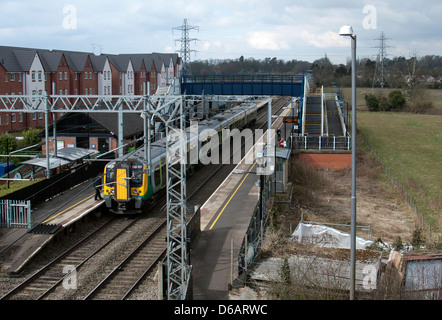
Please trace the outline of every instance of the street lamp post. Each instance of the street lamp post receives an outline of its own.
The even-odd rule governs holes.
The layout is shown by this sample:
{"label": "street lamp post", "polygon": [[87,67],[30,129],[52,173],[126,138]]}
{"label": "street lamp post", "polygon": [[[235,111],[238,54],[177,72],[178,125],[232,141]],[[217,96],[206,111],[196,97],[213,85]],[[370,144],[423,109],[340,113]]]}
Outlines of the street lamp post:
{"label": "street lamp post", "polygon": [[356,122],[356,36],[351,26],[342,26],[339,32],[340,36],[351,36],[352,74],[352,132],[351,136],[352,144],[352,182],[351,205],[351,244],[350,251],[351,249],[350,264],[350,300],[354,300],[355,286],[356,241],[356,127],[357,129]]}

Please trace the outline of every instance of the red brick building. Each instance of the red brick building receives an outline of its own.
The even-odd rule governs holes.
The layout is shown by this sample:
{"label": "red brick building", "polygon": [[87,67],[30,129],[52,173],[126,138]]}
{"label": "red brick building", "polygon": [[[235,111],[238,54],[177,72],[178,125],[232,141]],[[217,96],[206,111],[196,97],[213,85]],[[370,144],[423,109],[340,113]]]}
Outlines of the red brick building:
{"label": "red brick building", "polygon": [[[0,46],[0,95],[33,95],[37,96],[46,94],[53,95],[140,95],[144,93],[144,87],[150,81],[150,94],[154,94],[160,86],[166,86],[171,84],[171,78],[178,77],[182,67],[181,59],[175,54],[165,54],[155,53],[149,54],[95,55],[91,53],[56,50],[47,50],[41,49]],[[43,127],[45,122],[44,113],[0,112],[0,133],[22,130],[31,127]],[[0,110],[6,107],[0,102]],[[52,123],[52,115],[49,122]]]}

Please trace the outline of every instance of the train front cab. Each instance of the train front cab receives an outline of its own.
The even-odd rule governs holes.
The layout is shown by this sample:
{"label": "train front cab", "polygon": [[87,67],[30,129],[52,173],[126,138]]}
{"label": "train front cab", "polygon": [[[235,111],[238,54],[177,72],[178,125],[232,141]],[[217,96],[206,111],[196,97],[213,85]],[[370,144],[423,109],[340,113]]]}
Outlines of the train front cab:
{"label": "train front cab", "polygon": [[129,213],[140,213],[145,199],[148,194],[148,177],[146,173],[144,164],[140,162],[134,162],[121,162],[114,165],[110,165],[106,166],[105,179],[104,196],[106,207],[109,208],[112,212],[120,214]]}

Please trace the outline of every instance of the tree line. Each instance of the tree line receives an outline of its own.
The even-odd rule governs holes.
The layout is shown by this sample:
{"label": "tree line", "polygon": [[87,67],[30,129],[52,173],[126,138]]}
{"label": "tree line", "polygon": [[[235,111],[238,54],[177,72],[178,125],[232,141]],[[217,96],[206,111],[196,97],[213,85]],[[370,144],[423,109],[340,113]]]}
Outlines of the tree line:
{"label": "tree line", "polygon": [[[21,162],[27,160],[23,158],[11,157],[4,156],[14,151],[38,144],[41,140],[41,138],[38,138],[37,135],[41,130],[36,128],[31,128],[22,132],[22,139],[18,140],[11,133],[7,133],[0,135],[0,156],[0,162],[11,162],[15,165],[17,165]],[[37,146],[26,151],[40,151],[41,147]]]}
{"label": "tree line", "polygon": [[[440,110],[433,108],[433,104],[425,98],[425,89],[442,89],[442,56],[430,55],[420,57],[417,51],[412,51],[407,59],[403,56],[383,59],[384,71],[384,79],[383,88],[391,88],[394,92],[383,94],[367,94],[365,98],[369,111],[395,111],[406,110],[419,113],[440,113]],[[344,64],[333,64],[326,55],[312,62],[297,60],[285,60],[268,57],[264,59],[246,58],[242,56],[236,59],[216,59],[193,61],[190,65],[192,74],[297,74],[309,71],[313,76],[316,86],[330,87],[338,83],[343,87],[351,87],[351,60]],[[367,58],[361,58],[356,61],[357,86],[369,88],[382,86],[375,80],[379,78],[375,76],[380,61]]]}
{"label": "tree line", "polygon": [[[253,74],[257,73],[272,74],[294,74],[306,71],[312,72],[317,85],[329,86],[335,82],[339,82],[342,86],[347,87],[351,86],[351,61],[348,61],[346,65],[342,64],[333,64],[327,56],[311,62],[299,60],[285,60],[268,57],[264,59],[246,58],[242,56],[236,59],[219,59],[199,60],[191,62],[191,69],[193,74]],[[417,52],[413,51],[408,58],[403,56],[395,57],[391,59],[385,58],[383,62],[388,77],[385,86],[395,88],[404,88],[404,82],[416,81],[425,83],[427,87],[442,89],[442,84],[437,81],[441,79],[442,75],[442,56],[430,55],[419,57]],[[377,61],[367,58],[357,59],[357,85],[360,87],[372,87],[376,69]],[[428,77],[433,77],[435,81],[429,81]]]}

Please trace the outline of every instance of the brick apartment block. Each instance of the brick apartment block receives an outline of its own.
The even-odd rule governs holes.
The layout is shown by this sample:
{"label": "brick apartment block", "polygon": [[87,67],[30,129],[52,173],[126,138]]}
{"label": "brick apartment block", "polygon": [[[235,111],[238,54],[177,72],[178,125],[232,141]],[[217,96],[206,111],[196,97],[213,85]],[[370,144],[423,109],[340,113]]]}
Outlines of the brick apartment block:
{"label": "brick apartment block", "polygon": [[[158,87],[172,84],[173,79],[179,75],[182,67],[181,57],[174,53],[124,54],[113,55],[109,54],[102,54],[98,56],[93,53],[55,50],[0,46],[0,95],[43,95],[47,93],[51,95],[140,95],[144,93],[144,88],[149,81],[150,85],[150,94],[154,94]],[[0,134],[13,131],[22,130],[27,128],[44,126],[45,121],[43,113],[0,112]],[[48,121],[53,122],[52,115]],[[0,105],[0,109],[5,108]]]}

